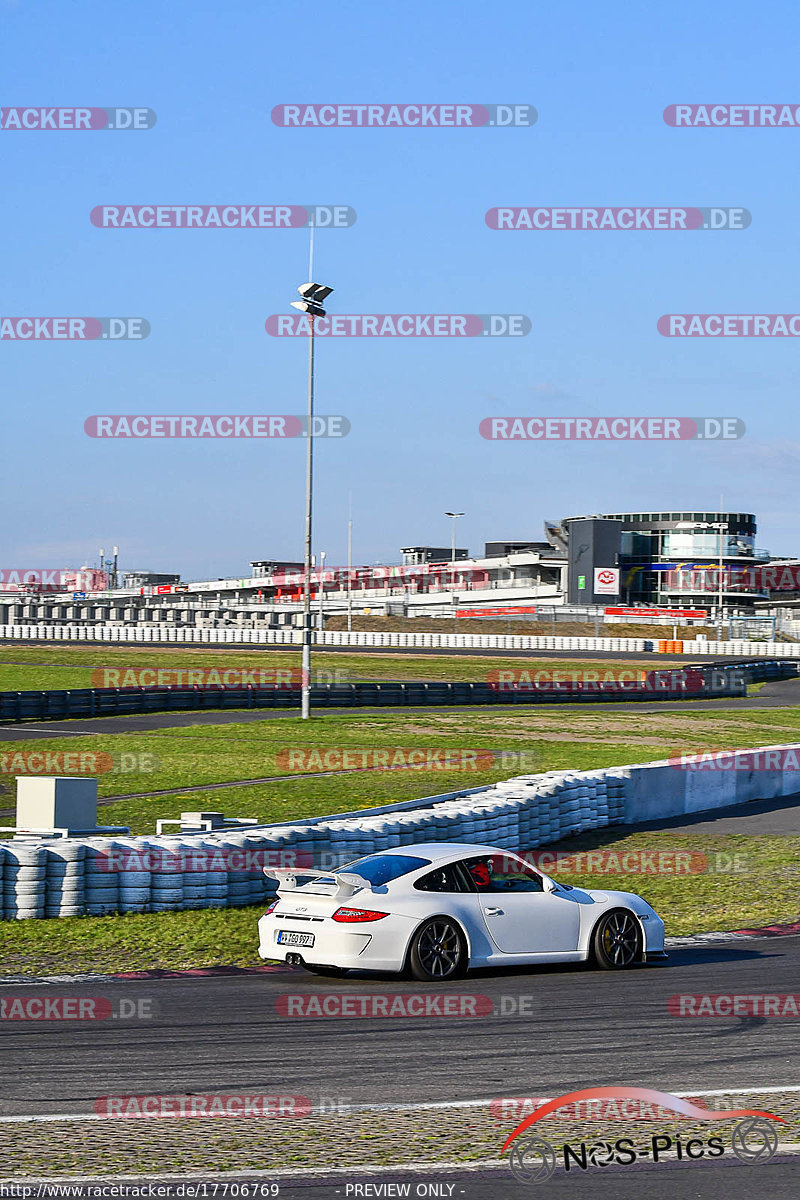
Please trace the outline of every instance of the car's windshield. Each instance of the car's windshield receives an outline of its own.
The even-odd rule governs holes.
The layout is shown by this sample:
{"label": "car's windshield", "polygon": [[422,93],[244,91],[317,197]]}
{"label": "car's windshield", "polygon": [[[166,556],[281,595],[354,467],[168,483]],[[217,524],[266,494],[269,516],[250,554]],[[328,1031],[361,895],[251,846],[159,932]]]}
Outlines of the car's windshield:
{"label": "car's windshield", "polygon": [[378,886],[385,884],[410,872],[429,865],[431,860],[420,857],[380,853],[371,855],[347,864],[342,870],[346,872],[357,874],[372,884]]}

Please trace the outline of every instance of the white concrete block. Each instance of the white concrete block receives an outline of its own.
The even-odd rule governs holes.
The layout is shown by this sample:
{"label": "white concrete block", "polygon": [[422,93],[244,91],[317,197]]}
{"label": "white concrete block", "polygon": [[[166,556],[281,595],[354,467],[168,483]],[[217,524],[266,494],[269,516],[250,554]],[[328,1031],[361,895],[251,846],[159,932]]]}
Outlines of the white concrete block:
{"label": "white concrete block", "polygon": [[23,829],[38,829],[47,830],[59,828],[78,830],[94,830],[97,826],[97,780],[93,778],[77,777],[23,777],[18,778],[17,789],[16,827]]}

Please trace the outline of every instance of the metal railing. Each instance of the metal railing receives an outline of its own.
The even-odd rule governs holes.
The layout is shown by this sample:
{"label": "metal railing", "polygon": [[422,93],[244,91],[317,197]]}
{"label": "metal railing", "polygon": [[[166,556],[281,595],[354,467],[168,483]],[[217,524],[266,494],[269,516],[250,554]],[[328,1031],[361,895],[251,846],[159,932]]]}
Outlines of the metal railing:
{"label": "metal railing", "polygon": [[[576,703],[696,699],[745,696],[747,683],[797,676],[797,663],[759,661],[755,663],[692,667],[690,672],[665,670],[651,672],[641,683],[613,681],[607,684],[562,686],[473,682],[369,682],[311,688],[312,704],[318,707],[358,707],[451,705],[480,705],[504,703]],[[0,693],[0,719],[14,721],[98,717],[154,712],[297,707],[300,702],[300,688],[206,688],[196,687],[102,688]]]}

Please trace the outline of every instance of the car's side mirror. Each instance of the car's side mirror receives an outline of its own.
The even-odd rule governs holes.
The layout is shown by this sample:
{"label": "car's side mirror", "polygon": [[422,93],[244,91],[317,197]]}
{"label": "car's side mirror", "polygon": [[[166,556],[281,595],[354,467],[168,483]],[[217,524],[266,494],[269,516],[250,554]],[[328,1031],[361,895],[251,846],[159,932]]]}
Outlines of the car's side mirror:
{"label": "car's side mirror", "polygon": [[554,892],[558,890],[558,886],[554,880],[548,877],[543,877],[544,892],[550,893]]}

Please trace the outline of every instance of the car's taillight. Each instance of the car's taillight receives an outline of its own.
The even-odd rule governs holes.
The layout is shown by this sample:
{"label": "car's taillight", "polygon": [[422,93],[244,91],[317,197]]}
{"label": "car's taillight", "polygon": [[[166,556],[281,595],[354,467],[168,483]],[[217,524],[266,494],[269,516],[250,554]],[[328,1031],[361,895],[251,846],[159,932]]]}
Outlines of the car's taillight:
{"label": "car's taillight", "polygon": [[264,915],[270,915],[275,909],[279,905],[279,900],[275,899],[269,906],[266,911]]}
{"label": "car's taillight", "polygon": [[332,920],[345,923],[368,922],[380,920],[389,914],[377,911],[345,907],[340,907],[334,912]]}

